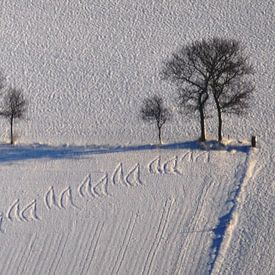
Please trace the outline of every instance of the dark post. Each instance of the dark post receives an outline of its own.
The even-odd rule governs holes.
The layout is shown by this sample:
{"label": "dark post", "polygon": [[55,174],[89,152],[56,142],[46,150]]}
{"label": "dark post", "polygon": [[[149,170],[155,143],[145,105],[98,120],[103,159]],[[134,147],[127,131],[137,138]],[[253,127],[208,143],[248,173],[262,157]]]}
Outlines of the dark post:
{"label": "dark post", "polygon": [[252,136],[251,141],[251,145],[254,149],[256,146],[256,136]]}

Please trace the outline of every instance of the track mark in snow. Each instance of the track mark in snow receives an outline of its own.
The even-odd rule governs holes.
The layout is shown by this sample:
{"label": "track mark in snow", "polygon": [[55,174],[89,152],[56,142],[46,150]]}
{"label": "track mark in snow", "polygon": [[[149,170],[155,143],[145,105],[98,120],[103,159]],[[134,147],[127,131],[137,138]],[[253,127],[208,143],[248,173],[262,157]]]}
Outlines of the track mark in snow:
{"label": "track mark in snow", "polygon": [[[61,261],[66,247],[69,237],[70,233],[68,234],[67,235],[62,248],[60,254],[60,255],[57,261],[54,270],[53,267],[54,266],[53,262],[49,270],[49,273],[53,268],[53,270],[53,272],[49,274],[56,274],[56,271],[59,266],[60,262]],[[57,255],[60,248],[63,237],[63,235],[60,242],[60,244],[56,253]]]}
{"label": "track mark in snow", "polygon": [[188,152],[184,154],[180,159],[181,161],[185,161],[186,160],[188,162],[192,162],[193,158],[193,156],[191,152]]}
{"label": "track mark in snow", "polygon": [[11,221],[15,220],[13,219],[15,218],[20,221],[23,221],[22,217],[20,216],[19,199],[17,199],[8,210],[7,213],[7,218]]}
{"label": "track mark in snow", "polygon": [[56,197],[53,186],[51,186],[45,195],[44,200],[46,206],[49,210],[54,206],[55,206],[59,207],[56,200]]}
{"label": "track mark in snow", "polygon": [[122,254],[122,257],[118,266],[116,274],[119,274],[119,271],[123,262],[125,258],[126,253],[130,243],[133,233],[136,223],[138,215],[138,211],[135,216],[135,219],[133,223],[132,228],[130,232],[129,237],[125,246],[124,250]]}
{"label": "track mark in snow", "polygon": [[40,219],[37,214],[37,202],[35,198],[31,203],[24,208],[21,213],[22,218],[26,221],[36,220],[40,220]]}
{"label": "track mark in snow", "polygon": [[[35,233],[31,238],[31,239],[27,248],[26,249],[25,253],[24,251],[24,256],[27,255],[25,260],[24,263],[24,264],[21,271],[19,270],[21,266],[21,261],[20,262],[17,269],[16,274],[24,274],[26,266],[29,260],[31,254],[37,237]],[[20,259],[22,260],[24,258]],[[28,254],[27,252],[28,250]]]}
{"label": "track mark in snow", "polygon": [[106,172],[105,176],[102,177],[96,185],[92,188],[95,195],[102,197],[103,196],[107,196],[108,194],[107,190],[108,180],[108,175]]}
{"label": "track mark in snow", "polygon": [[135,168],[132,168],[126,177],[125,180],[130,186],[134,186],[141,185],[144,183],[141,181],[140,164],[138,163],[133,167]]}
{"label": "track mark in snow", "polygon": [[86,243],[87,245],[87,240],[91,239],[91,236],[94,235],[95,231],[91,229],[94,227],[89,225],[91,224],[89,222],[82,228],[78,233],[78,235],[73,239],[76,241],[76,245],[75,245],[71,255],[70,254],[71,261],[68,263],[66,271],[65,270],[64,274],[74,274],[73,271],[73,270],[77,263],[78,258],[82,259],[82,254],[83,246],[84,248]]}
{"label": "track mark in snow", "polygon": [[42,260],[39,261],[36,265],[36,267],[39,266],[39,269],[33,274],[45,274],[45,272],[43,272],[43,268],[44,266],[47,262],[48,258],[50,258],[51,254],[51,248],[53,248],[56,241],[58,237],[58,236],[53,235],[49,242],[48,246],[47,247],[43,252],[43,256]]}
{"label": "track mark in snow", "polygon": [[53,256],[53,261],[52,261],[50,266],[48,270],[49,272],[49,274],[54,274],[50,271],[52,271],[54,264],[56,260],[57,258],[58,260],[58,254],[60,250],[61,245],[64,238],[64,234],[61,234],[60,240],[58,242],[54,257]]}
{"label": "track mark in snow", "polygon": [[1,233],[5,233],[4,229],[2,228],[4,217],[3,218],[3,213],[0,212],[0,231]]}
{"label": "track mark in snow", "polygon": [[151,161],[148,165],[148,167],[149,173],[154,174],[162,174],[160,159],[160,156],[158,156],[158,157]]}
{"label": "track mark in snow", "polygon": [[[97,248],[99,241],[101,235],[103,230],[104,224],[103,222],[99,230],[99,232],[97,238],[96,237],[96,232],[95,235],[96,241],[94,246],[93,251],[87,266],[86,273],[84,273],[85,267],[85,265],[89,258],[89,256],[91,252],[93,241],[92,239],[92,241],[89,248],[83,267],[80,273],[81,274],[90,274],[89,271],[91,265],[94,258],[95,252]],[[99,222],[98,225],[99,227]],[[96,231],[97,233],[97,228]]]}
{"label": "track mark in snow", "polygon": [[175,202],[170,198],[166,200],[160,219],[158,227],[154,241],[152,245],[146,258],[146,261],[143,269],[142,274],[150,274],[156,254],[165,231],[166,230],[169,218],[172,205]]}
{"label": "track mark in snow", "polygon": [[171,159],[167,161],[163,164],[163,172],[166,174],[177,174],[182,175],[182,174],[178,169],[178,156],[176,156]]}
{"label": "track mark in snow", "polygon": [[92,174],[88,174],[79,186],[78,188],[78,192],[82,198],[83,197],[85,196],[85,194],[96,195],[92,193],[91,175]]}
{"label": "track mark in snow", "polygon": [[[205,185],[204,186],[202,191],[201,194],[198,199],[198,203],[193,215],[194,219],[192,223],[191,222],[191,226],[190,230],[192,231],[196,228],[201,216],[204,204],[205,203],[206,203],[205,197],[206,198],[211,186],[214,182],[210,179],[209,184]],[[182,274],[182,264],[184,261],[188,252],[188,250],[192,244],[193,239],[196,237],[195,234],[194,235],[190,237],[185,239],[181,247],[180,253],[177,259],[173,273],[178,274]]]}
{"label": "track mark in snow", "polygon": [[206,152],[198,153],[195,157],[193,152],[192,151],[192,161],[194,162],[198,162],[200,158],[201,159],[204,160],[202,161],[206,163],[210,161],[210,159],[209,161],[210,156],[209,152]]}
{"label": "track mark in snow", "polygon": [[43,245],[39,246],[41,247],[41,249],[38,255],[36,262],[32,264],[31,268],[34,268],[32,272],[32,273],[30,271],[29,269],[28,274],[38,274],[39,273],[35,273],[36,270],[38,266],[41,262],[41,258],[45,250],[51,241],[50,239],[49,241],[49,236],[51,235],[46,235],[46,236],[43,242]]}
{"label": "track mark in snow", "polygon": [[66,189],[61,192],[60,197],[60,207],[66,209],[66,207],[69,203],[75,208],[80,209],[73,201],[72,191],[70,186],[66,188]]}
{"label": "track mark in snow", "polygon": [[[132,237],[133,231],[135,227],[138,215],[138,211],[135,215],[132,215],[128,224],[124,237],[122,244],[116,258],[115,263],[112,269],[111,274],[118,274],[120,268],[125,257],[125,255],[131,239]],[[116,269],[116,273],[115,271]]]}
{"label": "track mark in snow", "polygon": [[129,185],[125,182],[124,177],[123,167],[122,163],[118,163],[120,164],[116,167],[112,177],[112,181],[114,185],[121,183],[122,184],[126,186],[127,186]]}

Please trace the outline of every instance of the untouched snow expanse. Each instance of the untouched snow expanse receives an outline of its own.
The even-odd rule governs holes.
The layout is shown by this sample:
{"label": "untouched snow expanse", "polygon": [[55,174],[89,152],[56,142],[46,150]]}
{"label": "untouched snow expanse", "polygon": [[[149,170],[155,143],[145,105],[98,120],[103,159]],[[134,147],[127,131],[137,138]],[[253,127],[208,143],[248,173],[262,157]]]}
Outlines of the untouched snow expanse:
{"label": "untouched snow expanse", "polygon": [[[274,28],[274,1],[241,0],[219,1],[174,0],[152,1],[101,0],[87,1],[0,0],[0,52],[1,70],[7,77],[7,83],[22,88],[29,99],[28,119],[15,125],[19,144],[13,147],[4,144],[0,145],[0,274],[275,274],[275,163]],[[252,108],[246,118],[224,118],[224,135],[235,141],[218,150],[211,149],[210,142],[203,151],[194,140],[198,131],[198,121],[182,117],[174,110],[174,121],[164,127],[164,139],[168,143],[160,147],[147,144],[156,141],[156,133],[152,126],[144,124],[138,117],[138,110],[144,97],[157,93],[163,95],[172,107],[174,88],[158,79],[162,62],[181,45],[197,39],[215,36],[239,39],[245,45],[255,68],[254,82],[257,88],[251,104]],[[213,117],[206,120],[209,137],[216,134],[216,122]],[[8,125],[1,119],[0,124],[2,143],[8,140]],[[258,136],[258,148],[253,150],[243,140],[248,140],[252,134]]]}

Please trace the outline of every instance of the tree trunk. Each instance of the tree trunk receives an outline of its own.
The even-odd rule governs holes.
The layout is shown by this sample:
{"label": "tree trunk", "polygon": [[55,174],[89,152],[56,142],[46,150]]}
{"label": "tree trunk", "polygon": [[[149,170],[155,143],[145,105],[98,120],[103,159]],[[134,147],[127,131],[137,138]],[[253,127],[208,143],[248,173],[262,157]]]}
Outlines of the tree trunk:
{"label": "tree trunk", "polygon": [[220,105],[217,97],[214,96],[214,98],[218,114],[218,141],[221,142],[222,142],[222,113]]}
{"label": "tree trunk", "polygon": [[200,141],[202,142],[206,141],[205,133],[205,129],[204,114],[203,105],[201,101],[201,96],[199,99],[199,106],[200,120],[200,124],[201,132]]}
{"label": "tree trunk", "polygon": [[218,108],[218,141],[221,142],[222,142],[222,114],[220,108]]}
{"label": "tree trunk", "polygon": [[161,145],[162,144],[161,133],[161,128],[162,127],[158,126],[158,132],[159,144]]}
{"label": "tree trunk", "polygon": [[10,123],[10,143],[12,146],[14,142],[13,137],[13,116],[11,116]]}

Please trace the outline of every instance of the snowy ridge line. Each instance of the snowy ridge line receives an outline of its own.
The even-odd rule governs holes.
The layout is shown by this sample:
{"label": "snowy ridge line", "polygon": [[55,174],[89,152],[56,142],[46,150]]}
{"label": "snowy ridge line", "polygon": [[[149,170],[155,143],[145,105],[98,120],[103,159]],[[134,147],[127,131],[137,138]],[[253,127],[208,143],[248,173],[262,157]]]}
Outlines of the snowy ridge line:
{"label": "snowy ridge line", "polygon": [[238,184],[233,197],[230,201],[233,205],[226,214],[219,218],[219,223],[213,231],[215,235],[212,244],[211,249],[210,260],[208,264],[209,268],[208,274],[220,274],[220,269],[222,265],[227,251],[232,239],[234,231],[238,222],[239,216],[239,211],[242,207],[244,201],[245,195],[244,191],[250,180],[254,174],[254,169],[257,161],[254,157],[253,151],[250,151],[247,155],[244,165],[237,172],[237,177],[239,177],[239,184]]}

